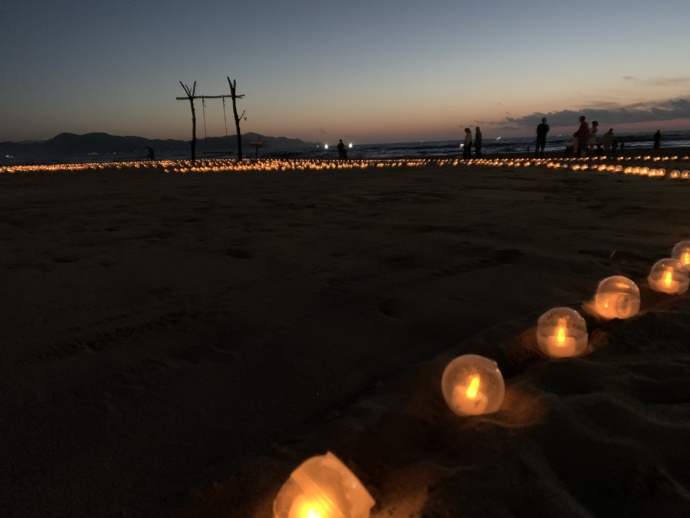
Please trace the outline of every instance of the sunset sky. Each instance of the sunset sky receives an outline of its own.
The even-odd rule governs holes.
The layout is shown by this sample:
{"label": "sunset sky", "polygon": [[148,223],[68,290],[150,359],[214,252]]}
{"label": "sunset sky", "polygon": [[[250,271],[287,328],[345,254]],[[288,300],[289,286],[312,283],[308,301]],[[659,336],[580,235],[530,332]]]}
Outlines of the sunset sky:
{"label": "sunset sky", "polygon": [[[401,0],[301,1],[296,3],[272,0],[258,2],[154,0],[105,2],[98,0],[63,0],[59,2],[1,0],[0,35],[0,141],[43,140],[62,132],[83,133],[92,132],[190,140],[191,136],[190,103],[174,99],[184,95],[180,80],[204,95],[230,94],[226,77],[237,80],[240,111],[247,111],[242,131],[334,144],[340,138],[357,143],[460,139],[463,127],[481,126],[485,137],[532,135],[543,113],[556,133],[574,131],[580,112],[600,121],[601,128],[615,127],[617,132],[664,129],[690,129],[690,1],[665,0],[629,3],[593,1],[435,0],[424,2]],[[197,101],[198,137],[225,135],[222,101],[206,100],[206,130],[201,101]],[[228,132],[234,134],[231,104],[227,105]]]}

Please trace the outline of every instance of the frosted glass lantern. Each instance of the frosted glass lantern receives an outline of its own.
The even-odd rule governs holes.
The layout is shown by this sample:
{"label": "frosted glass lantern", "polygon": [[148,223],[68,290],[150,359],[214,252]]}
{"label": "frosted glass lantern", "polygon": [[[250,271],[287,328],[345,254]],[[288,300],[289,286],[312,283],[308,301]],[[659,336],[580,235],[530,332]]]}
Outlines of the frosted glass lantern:
{"label": "frosted glass lantern", "polygon": [[626,319],[631,317],[638,313],[640,305],[640,292],[638,287],[633,281],[626,277],[622,276],[612,276],[602,280],[599,284],[595,295],[594,306],[597,313],[604,318],[613,319],[613,318]]}
{"label": "frosted glass lantern", "polygon": [[444,399],[452,411],[461,416],[478,415],[495,412],[500,409],[505,395],[505,386],[503,377],[495,361],[479,355],[467,354],[456,358],[448,364],[444,370],[441,383]]}
{"label": "frosted glass lantern", "polygon": [[681,241],[675,245],[671,253],[671,257],[678,260],[686,266],[686,268],[690,269],[690,241]]}
{"label": "frosted glass lantern", "polygon": [[648,277],[649,285],[653,290],[669,294],[681,294],[686,292],[690,283],[688,271],[681,261],[671,258],[658,260],[653,266]]}
{"label": "frosted glass lantern", "polygon": [[553,358],[561,358],[578,356],[585,351],[588,341],[588,334],[585,319],[576,311],[567,307],[556,307],[544,313],[538,320],[537,333],[537,339],[540,350],[545,354]]}
{"label": "frosted glass lantern", "polygon": [[328,452],[324,455],[312,457],[295,469],[280,490],[273,504],[273,518],[369,518],[371,508],[376,504],[374,500],[355,475],[332,453]]}

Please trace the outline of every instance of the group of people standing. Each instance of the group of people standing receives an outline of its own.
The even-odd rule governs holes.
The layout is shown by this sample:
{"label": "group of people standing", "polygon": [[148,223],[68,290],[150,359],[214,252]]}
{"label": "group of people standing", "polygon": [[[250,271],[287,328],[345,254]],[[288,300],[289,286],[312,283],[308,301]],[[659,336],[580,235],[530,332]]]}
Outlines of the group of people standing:
{"label": "group of people standing", "polygon": [[600,143],[597,140],[597,136],[599,124],[598,121],[592,121],[591,127],[587,122],[585,116],[580,116],[579,120],[580,124],[577,131],[574,133],[573,148],[573,154],[579,157],[588,155],[602,148],[604,153],[609,153],[611,149],[617,149],[617,143],[614,139],[613,128],[610,128],[603,136]]}
{"label": "group of people standing", "polygon": [[[617,143],[614,138],[613,127],[604,133],[600,141],[597,140],[599,125],[598,121],[593,121],[590,127],[585,116],[580,116],[579,120],[580,124],[574,135],[572,150],[574,156],[587,156],[603,148],[603,152],[607,153],[617,149]],[[480,128],[476,127],[474,140],[470,128],[465,128],[464,140],[460,145],[463,151],[462,155],[465,160],[470,158],[473,145],[475,149],[475,157],[482,157],[482,134]],[[536,128],[536,141],[535,158],[543,158],[547,136],[550,130],[546,116]],[[660,134],[658,130],[654,137],[654,147],[659,148]]]}
{"label": "group of people standing", "polygon": [[465,128],[465,134],[464,141],[460,146],[463,150],[463,158],[467,159],[471,158],[471,149],[474,144],[475,152],[475,156],[478,158],[482,157],[482,135],[480,127],[476,127],[474,141],[472,137],[472,133],[470,128]]}

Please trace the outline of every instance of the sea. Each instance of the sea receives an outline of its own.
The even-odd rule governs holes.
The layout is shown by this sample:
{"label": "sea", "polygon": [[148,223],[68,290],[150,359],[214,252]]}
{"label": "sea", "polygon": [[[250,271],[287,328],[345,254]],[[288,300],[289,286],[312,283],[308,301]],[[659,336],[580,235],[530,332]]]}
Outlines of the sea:
{"label": "sea", "polygon": [[[353,145],[348,151],[348,158],[378,159],[397,158],[418,158],[451,157],[461,154],[458,139],[448,141],[427,141],[381,144]],[[525,153],[534,152],[535,148],[535,137],[491,138],[484,137],[482,151],[484,155]],[[619,147],[623,145],[625,149],[653,149],[653,133],[629,133],[615,136]],[[662,133],[661,147],[690,147],[690,131],[668,131]],[[545,149],[546,153],[566,153],[566,148],[573,145],[573,135],[556,135],[548,137]],[[312,150],[309,156],[321,158],[337,157],[337,151],[334,146],[326,150],[322,149]]]}
{"label": "sea", "polygon": [[[458,156],[462,152],[458,140],[422,141],[374,144],[348,144],[348,158],[379,160],[405,158],[441,158]],[[146,150],[132,150],[132,152],[92,153],[38,157],[32,157],[32,164],[127,162],[146,160]],[[268,148],[261,148],[257,156],[254,148],[244,151],[244,158],[327,159],[337,158],[337,150],[334,144],[330,146],[320,145],[287,151],[272,150]],[[483,144],[483,155],[496,155],[535,152],[535,137],[489,138],[485,137]],[[653,148],[653,132],[620,134],[615,136],[619,148],[644,150]],[[662,133],[661,146],[671,148],[690,147],[690,130],[685,131],[666,131]],[[566,153],[566,148],[572,145],[573,135],[548,135],[545,153]],[[205,151],[203,139],[197,142],[196,159],[215,159],[238,158],[235,151]],[[157,160],[188,160],[191,154],[176,150],[159,149],[155,150]],[[26,159],[5,155],[0,158],[0,165],[16,165],[27,164]]]}

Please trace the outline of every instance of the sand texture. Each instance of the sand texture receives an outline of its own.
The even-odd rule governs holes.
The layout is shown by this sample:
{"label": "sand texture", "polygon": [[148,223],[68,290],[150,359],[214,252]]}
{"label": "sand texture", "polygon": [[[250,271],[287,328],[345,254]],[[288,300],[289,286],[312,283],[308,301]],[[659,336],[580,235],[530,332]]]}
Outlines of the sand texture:
{"label": "sand texture", "polygon": [[[651,291],[645,278],[654,262],[669,255],[675,242],[690,239],[690,182],[611,173],[562,171],[542,168],[405,166],[362,171],[177,174],[136,170],[0,174],[0,514],[4,517],[215,517],[270,518],[273,497],[292,470],[306,458],[332,450],[357,475],[376,500],[372,518],[541,517],[690,517],[690,295],[670,296]],[[448,410],[440,392],[440,376],[447,362],[466,352],[496,359],[506,380],[506,398],[499,413],[462,419]],[[554,306],[570,306],[584,314],[590,334],[588,354],[577,359],[549,360],[537,351],[535,332],[537,317]],[[642,297],[641,313],[629,320],[601,320],[588,305],[601,278],[623,274],[638,283]]]}

